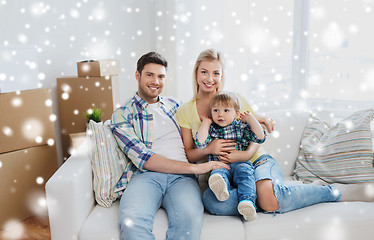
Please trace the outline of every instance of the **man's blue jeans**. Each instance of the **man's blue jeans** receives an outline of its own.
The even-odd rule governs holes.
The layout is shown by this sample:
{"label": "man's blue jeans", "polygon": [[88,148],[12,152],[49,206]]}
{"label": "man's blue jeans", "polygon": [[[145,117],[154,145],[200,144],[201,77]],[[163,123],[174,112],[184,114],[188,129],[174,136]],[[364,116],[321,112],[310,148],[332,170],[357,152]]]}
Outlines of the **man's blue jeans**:
{"label": "man's blue jeans", "polygon": [[229,170],[224,168],[212,170],[210,175],[217,174],[222,176],[226,183],[228,190],[233,188],[237,188],[237,192],[238,200],[237,205],[240,201],[247,200],[251,200],[254,204],[256,200],[256,188],[255,183],[254,170],[253,166],[251,162],[236,162],[231,164]]}
{"label": "man's blue jeans", "polygon": [[[324,186],[308,184],[284,184],[284,178],[280,168],[276,160],[268,154],[266,154],[257,159],[253,164],[254,165],[256,182],[260,180],[268,179],[272,180],[274,192],[279,204],[279,209],[274,212],[279,213],[283,213],[319,203],[326,202],[335,202],[340,201],[341,195],[340,191],[335,187],[330,185],[328,186]],[[238,199],[238,191],[234,188],[229,189],[229,199],[223,202],[218,201],[212,191],[208,188],[204,193],[203,200],[205,208],[211,213],[217,215],[240,215],[237,209]]]}
{"label": "man's blue jeans", "polygon": [[129,184],[123,194],[120,203],[120,235],[121,239],[131,240],[136,239],[143,240],[156,239],[152,233],[154,218],[155,214],[160,207],[164,208],[168,215],[169,225],[166,239],[174,240],[181,239],[194,239],[198,240],[200,236],[204,210],[201,198],[201,193],[195,176],[191,175],[186,175],[168,174],[153,172],[143,172],[145,173],[136,172],[133,176]]}

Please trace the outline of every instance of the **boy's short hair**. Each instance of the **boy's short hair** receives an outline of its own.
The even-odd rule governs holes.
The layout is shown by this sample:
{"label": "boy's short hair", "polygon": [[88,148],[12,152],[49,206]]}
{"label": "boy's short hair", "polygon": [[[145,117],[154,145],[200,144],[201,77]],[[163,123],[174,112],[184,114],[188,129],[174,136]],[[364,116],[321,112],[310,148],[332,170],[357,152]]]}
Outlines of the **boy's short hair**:
{"label": "boy's short hair", "polygon": [[240,111],[240,100],[237,96],[237,95],[231,92],[219,92],[211,99],[210,104],[210,109],[211,111],[213,107],[217,105],[221,105],[229,107],[233,107],[236,111]]}
{"label": "boy's short hair", "polygon": [[137,70],[141,75],[143,68],[144,70],[144,66],[150,63],[153,63],[161,65],[165,67],[166,70],[168,65],[168,64],[166,59],[163,56],[156,52],[149,52],[140,57],[138,61],[137,62]]}

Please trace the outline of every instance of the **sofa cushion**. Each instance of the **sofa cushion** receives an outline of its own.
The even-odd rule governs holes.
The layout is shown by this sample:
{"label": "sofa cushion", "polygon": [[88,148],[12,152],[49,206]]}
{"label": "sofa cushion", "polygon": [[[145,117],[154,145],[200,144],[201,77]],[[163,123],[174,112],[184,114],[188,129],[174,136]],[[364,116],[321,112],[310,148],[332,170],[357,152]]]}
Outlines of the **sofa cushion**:
{"label": "sofa cushion", "polygon": [[275,215],[271,214],[258,213],[258,218],[254,221],[244,223],[247,240],[271,240],[276,239],[299,240],[345,240],[352,239],[369,240],[373,239],[374,233],[374,202],[340,202],[338,203],[323,203],[310,206],[283,214],[279,214]]}
{"label": "sofa cushion", "polygon": [[[118,223],[119,219],[119,201],[115,201],[110,208],[105,208],[98,205],[94,208],[82,227],[79,233],[79,240],[101,240],[106,239],[115,240],[119,240],[119,227]],[[245,233],[241,219],[237,216],[215,216],[205,213],[201,236],[201,240],[225,240],[230,239],[241,240],[245,240]],[[166,211],[161,208],[156,214],[153,227],[156,240],[164,240],[166,237],[166,233],[168,225],[168,221]]]}
{"label": "sofa cushion", "polygon": [[337,182],[346,183],[374,182],[373,154],[372,137],[370,127],[370,123],[374,116],[374,109],[369,109],[356,112],[342,120],[333,126],[316,118],[311,116],[308,121],[304,131],[300,152],[295,171],[295,177],[304,181],[312,181],[321,179],[329,183]]}
{"label": "sofa cushion", "polygon": [[118,223],[119,217],[119,201],[117,201],[112,204],[110,208],[101,207],[100,205],[96,205],[82,226],[79,232],[79,240],[101,240],[106,239],[115,240],[119,240],[119,227]]}
{"label": "sofa cushion", "polygon": [[98,204],[104,207],[110,207],[115,200],[119,196],[121,192],[114,192],[117,183],[123,173],[126,159],[123,152],[118,147],[116,140],[115,140],[110,127],[110,120],[108,120],[103,124],[102,122],[98,123],[91,120],[87,127],[87,136],[91,166],[93,173],[93,189],[95,193],[95,198]]}
{"label": "sofa cushion", "polygon": [[295,166],[296,161],[298,156],[300,143],[303,132],[309,113],[304,111],[290,110],[278,110],[269,112],[266,115],[272,118],[275,122],[275,129],[272,133],[268,135],[264,145],[265,150],[277,160],[280,166],[285,177],[292,176]]}

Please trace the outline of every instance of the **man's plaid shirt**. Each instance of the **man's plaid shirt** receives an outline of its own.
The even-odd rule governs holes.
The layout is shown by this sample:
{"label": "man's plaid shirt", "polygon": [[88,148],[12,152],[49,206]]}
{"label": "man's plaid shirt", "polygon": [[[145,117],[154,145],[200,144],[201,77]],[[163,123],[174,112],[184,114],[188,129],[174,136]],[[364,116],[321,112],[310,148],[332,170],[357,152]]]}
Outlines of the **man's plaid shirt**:
{"label": "man's plaid shirt", "polygon": [[[260,144],[264,142],[266,138],[266,133],[264,139],[259,139],[255,134],[250,128],[248,124],[242,121],[234,120],[232,123],[224,127],[221,127],[213,122],[210,126],[209,131],[209,135],[204,143],[199,143],[196,133],[195,143],[198,148],[205,148],[211,142],[216,139],[230,139],[236,141],[236,150],[242,150],[240,151],[246,150],[250,142],[255,142]],[[209,155],[209,161],[219,161],[217,155]]]}
{"label": "man's plaid shirt", "polygon": [[[114,136],[119,146],[128,158],[124,159],[125,163],[125,170],[122,175],[116,186],[115,192],[125,189],[134,171],[138,170],[145,171],[144,166],[145,162],[155,153],[151,150],[152,146],[154,129],[153,120],[153,115],[148,110],[148,103],[141,98],[136,93],[127,103],[114,111],[111,120],[111,128]],[[180,129],[175,116],[177,109],[182,103],[172,98],[159,96],[159,101],[161,104],[161,109],[172,119],[180,133]]]}

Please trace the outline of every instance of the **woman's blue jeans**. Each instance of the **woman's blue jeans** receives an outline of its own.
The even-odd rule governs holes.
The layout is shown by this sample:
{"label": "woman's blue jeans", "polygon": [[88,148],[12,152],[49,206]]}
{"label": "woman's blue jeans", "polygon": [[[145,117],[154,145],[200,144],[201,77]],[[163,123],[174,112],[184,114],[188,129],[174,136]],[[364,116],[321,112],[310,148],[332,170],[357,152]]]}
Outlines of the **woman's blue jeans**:
{"label": "woman's blue jeans", "polygon": [[[319,203],[326,202],[333,202],[340,201],[341,195],[340,191],[332,185],[324,186],[308,184],[302,184],[298,183],[292,184],[284,184],[284,178],[278,163],[274,158],[267,154],[257,159],[253,164],[255,170],[254,172],[256,181],[268,179],[272,180],[274,193],[278,201],[279,209],[274,212],[277,213],[283,213]],[[229,188],[229,199],[223,202],[218,201],[212,191],[208,188],[203,195],[203,202],[206,209],[211,213],[217,215],[240,215],[237,209],[238,201],[238,191],[234,188]]]}
{"label": "woman's blue jeans", "polygon": [[157,210],[161,207],[165,209],[168,215],[169,224],[166,239],[172,240],[181,239],[199,239],[203,220],[203,214],[204,210],[201,198],[201,193],[195,175],[186,175],[168,174],[153,172],[143,172],[145,173],[135,172],[120,201],[120,218],[119,222],[120,228],[120,238],[128,240],[138,239],[143,240],[156,239],[152,232],[154,219]]}

